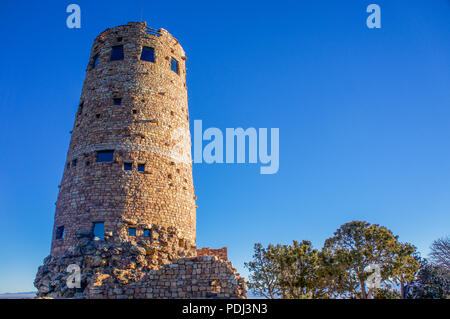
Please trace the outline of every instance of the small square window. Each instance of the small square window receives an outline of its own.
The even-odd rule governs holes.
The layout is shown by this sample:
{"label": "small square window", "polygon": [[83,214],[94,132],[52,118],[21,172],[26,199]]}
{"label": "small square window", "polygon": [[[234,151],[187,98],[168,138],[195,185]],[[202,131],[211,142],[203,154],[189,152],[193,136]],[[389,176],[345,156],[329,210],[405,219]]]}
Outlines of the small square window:
{"label": "small square window", "polygon": [[93,225],[93,230],[94,240],[104,240],[104,223],[102,222],[94,222]]}
{"label": "small square window", "polygon": [[72,165],[70,166],[75,167],[76,167],[77,163],[77,159],[73,159],[72,161]]}
{"label": "small square window", "polygon": [[136,228],[129,228],[129,236],[131,236],[135,237],[136,235]]}
{"label": "small square window", "polygon": [[89,166],[90,165],[90,161],[86,161],[85,164],[85,166]]}
{"label": "small square window", "polygon": [[112,162],[114,158],[114,151],[112,150],[106,150],[102,151],[98,151],[97,154],[97,162]]}
{"label": "small square window", "polygon": [[118,45],[120,46],[113,46],[111,52],[110,61],[123,60],[124,58],[124,54],[123,45]]}
{"label": "small square window", "polygon": [[65,231],[64,226],[59,226],[58,228],[57,226],[55,237],[57,239],[63,239],[65,235]]}
{"label": "small square window", "polygon": [[121,37],[117,37],[117,42],[122,42],[123,38]]}
{"label": "small square window", "polygon": [[99,56],[100,55],[96,54],[93,59],[92,65],[92,69],[93,69],[98,66],[99,60]]}
{"label": "small square window", "polygon": [[143,47],[142,50],[140,60],[152,62],[155,62],[154,49],[155,48],[149,47]]}
{"label": "small square window", "polygon": [[124,165],[123,169],[126,171],[131,171],[132,169],[132,163],[127,162],[129,163],[124,163]]}
{"label": "small square window", "polygon": [[122,101],[122,98],[113,98],[113,101],[114,105],[121,105]]}
{"label": "small square window", "polygon": [[171,70],[178,74],[179,74],[179,68],[178,61],[176,59],[172,58],[171,59]]}
{"label": "small square window", "polygon": [[145,171],[145,164],[138,164],[138,172],[144,173]]}
{"label": "small square window", "polygon": [[144,229],[143,233],[143,237],[151,237],[151,230],[149,229]]}

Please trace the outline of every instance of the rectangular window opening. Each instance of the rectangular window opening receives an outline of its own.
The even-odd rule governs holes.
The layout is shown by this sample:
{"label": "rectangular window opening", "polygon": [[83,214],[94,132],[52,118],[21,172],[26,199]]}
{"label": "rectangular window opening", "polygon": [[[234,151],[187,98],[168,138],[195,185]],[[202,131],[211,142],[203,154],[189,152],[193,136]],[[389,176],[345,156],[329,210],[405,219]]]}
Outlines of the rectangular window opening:
{"label": "rectangular window opening", "polygon": [[72,162],[71,166],[74,167],[76,167],[77,163],[77,159],[73,159]]}
{"label": "rectangular window opening", "polygon": [[97,151],[97,162],[113,162],[114,156],[114,150],[105,150],[101,151]]}
{"label": "rectangular window opening", "polygon": [[144,173],[145,171],[145,164],[138,164],[138,172]]}
{"label": "rectangular window opening", "polygon": [[155,62],[154,49],[155,48],[149,47],[143,47],[141,53],[141,55],[140,60],[144,61]]}
{"label": "rectangular window opening", "polygon": [[130,226],[129,231],[129,236],[135,237],[136,235],[136,228],[131,228]]}
{"label": "rectangular window opening", "polygon": [[132,163],[130,162],[124,162],[124,167],[122,168],[126,171],[131,171],[132,169]]}
{"label": "rectangular window opening", "polygon": [[124,60],[124,54],[123,45],[118,45],[120,46],[113,46],[111,50],[110,62],[111,61]]}
{"label": "rectangular window opening", "polygon": [[143,237],[151,237],[151,230],[149,229],[144,229],[143,233]]}
{"label": "rectangular window opening", "polygon": [[121,105],[122,101],[122,98],[113,98],[113,101],[114,105]]}
{"label": "rectangular window opening", "polygon": [[65,235],[65,231],[64,226],[61,226],[57,227],[56,232],[56,236],[55,234],[56,239],[63,239]]}
{"label": "rectangular window opening", "polygon": [[93,232],[94,240],[104,240],[104,223],[102,222],[94,222],[93,225]]}
{"label": "rectangular window opening", "polygon": [[172,57],[171,60],[171,70],[178,74],[179,74],[179,68],[178,61]]}
{"label": "rectangular window opening", "polygon": [[92,65],[92,69],[93,69],[98,66],[99,62],[99,56],[100,55],[96,54],[93,59]]}

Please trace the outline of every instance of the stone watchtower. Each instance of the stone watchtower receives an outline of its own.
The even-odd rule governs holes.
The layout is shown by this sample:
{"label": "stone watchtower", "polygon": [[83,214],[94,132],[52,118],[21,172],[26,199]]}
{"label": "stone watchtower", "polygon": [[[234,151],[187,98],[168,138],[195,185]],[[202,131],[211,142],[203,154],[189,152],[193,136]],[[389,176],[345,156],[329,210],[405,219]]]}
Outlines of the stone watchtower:
{"label": "stone watchtower", "polygon": [[[145,22],[131,22],[126,25],[108,29],[99,35],[94,41],[74,125],[56,206],[51,252],[39,269],[35,282],[39,297],[123,298],[228,298],[245,298],[245,283],[228,261],[226,249],[196,249],[196,208],[192,174],[186,80],[185,53],[179,42],[164,29],[156,30],[147,27]],[[73,289],[67,287],[67,265],[79,265],[83,276],[81,287]]]}
{"label": "stone watchtower", "polygon": [[[131,23],[106,30],[95,39],[92,50],[73,130],[64,173],[57,201],[51,255],[61,255],[74,244],[79,231],[93,232],[100,238],[105,234],[132,240],[136,237],[151,237],[152,227],[173,228],[177,232],[180,247],[195,246],[196,232],[196,211],[190,151],[190,146],[183,137],[189,137],[189,120],[187,100],[185,53],[179,42],[165,30],[154,30],[147,27],[145,23]],[[123,220],[131,222],[124,228]]]}

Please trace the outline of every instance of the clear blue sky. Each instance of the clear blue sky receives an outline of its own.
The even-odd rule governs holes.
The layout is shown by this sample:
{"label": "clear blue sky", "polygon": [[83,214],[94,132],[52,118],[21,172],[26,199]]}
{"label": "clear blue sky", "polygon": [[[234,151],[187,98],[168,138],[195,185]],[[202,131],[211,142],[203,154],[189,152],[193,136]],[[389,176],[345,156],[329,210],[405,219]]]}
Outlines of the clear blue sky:
{"label": "clear blue sky", "polygon": [[[55,203],[73,123],[93,39],[103,30],[132,21],[146,20],[153,28],[165,28],[179,39],[188,56],[188,90],[191,121],[201,118],[204,127],[280,127],[280,169],[277,175],[259,175],[259,165],[217,165],[195,164],[194,181],[198,198],[197,223],[198,246],[228,247],[230,260],[245,275],[243,263],[250,259],[254,242],[287,243],[294,239],[309,239],[318,248],[341,224],[353,220],[363,220],[387,226],[404,241],[416,244],[425,256],[433,239],[450,234],[450,1],[363,0],[317,1],[90,1],[5,1],[0,7],[1,48],[0,53],[0,164],[3,169],[0,180],[0,292],[30,291],[37,268],[49,253]],[[382,11],[382,30],[369,30],[366,26],[366,6],[371,3],[380,4]],[[66,28],[66,5],[78,3],[82,10],[82,29]]]}

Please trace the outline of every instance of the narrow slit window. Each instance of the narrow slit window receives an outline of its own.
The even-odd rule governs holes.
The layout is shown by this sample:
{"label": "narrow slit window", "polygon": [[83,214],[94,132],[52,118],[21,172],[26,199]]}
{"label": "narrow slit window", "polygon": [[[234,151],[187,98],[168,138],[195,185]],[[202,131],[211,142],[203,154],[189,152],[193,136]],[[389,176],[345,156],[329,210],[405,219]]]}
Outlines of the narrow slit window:
{"label": "narrow slit window", "polygon": [[122,98],[113,98],[113,104],[116,105],[121,105],[122,103]]}
{"label": "narrow slit window", "polygon": [[132,163],[129,162],[125,162],[124,165],[123,169],[126,171],[131,171],[132,169]]}
{"label": "narrow slit window", "polygon": [[136,235],[136,228],[131,228],[130,226],[129,231],[129,236],[135,237]]}
{"label": "narrow slit window", "polygon": [[145,172],[145,164],[138,164],[138,172],[143,173]]}
{"label": "narrow slit window", "polygon": [[64,226],[59,226],[58,228],[57,226],[55,237],[57,239],[63,239],[65,235],[65,231]]}
{"label": "narrow slit window", "polygon": [[155,62],[154,49],[155,48],[149,47],[143,47],[142,50],[140,60],[144,61]]}
{"label": "narrow slit window", "polygon": [[112,162],[114,158],[114,151],[112,150],[106,150],[102,151],[98,151],[97,154],[97,162]]}
{"label": "narrow slit window", "polygon": [[102,222],[94,222],[93,225],[93,232],[94,240],[104,240],[104,223]]}
{"label": "narrow slit window", "polygon": [[73,159],[72,162],[71,166],[74,167],[78,166],[77,165],[77,159]]}
{"label": "narrow slit window", "polygon": [[93,59],[92,65],[92,69],[93,69],[98,66],[99,62],[99,56],[100,55],[96,54]]}
{"label": "narrow slit window", "polygon": [[147,237],[147,238],[151,237],[151,230],[149,229],[144,229],[143,233],[143,237]]}
{"label": "narrow slit window", "polygon": [[124,54],[123,45],[118,45],[120,46],[113,46],[111,50],[111,52],[110,61],[123,60],[124,58]]}
{"label": "narrow slit window", "polygon": [[81,102],[79,105],[79,110],[78,114],[81,115],[83,110],[84,104],[84,102]]}
{"label": "narrow slit window", "polygon": [[172,57],[171,60],[171,70],[178,74],[179,74],[179,68],[178,61]]}

